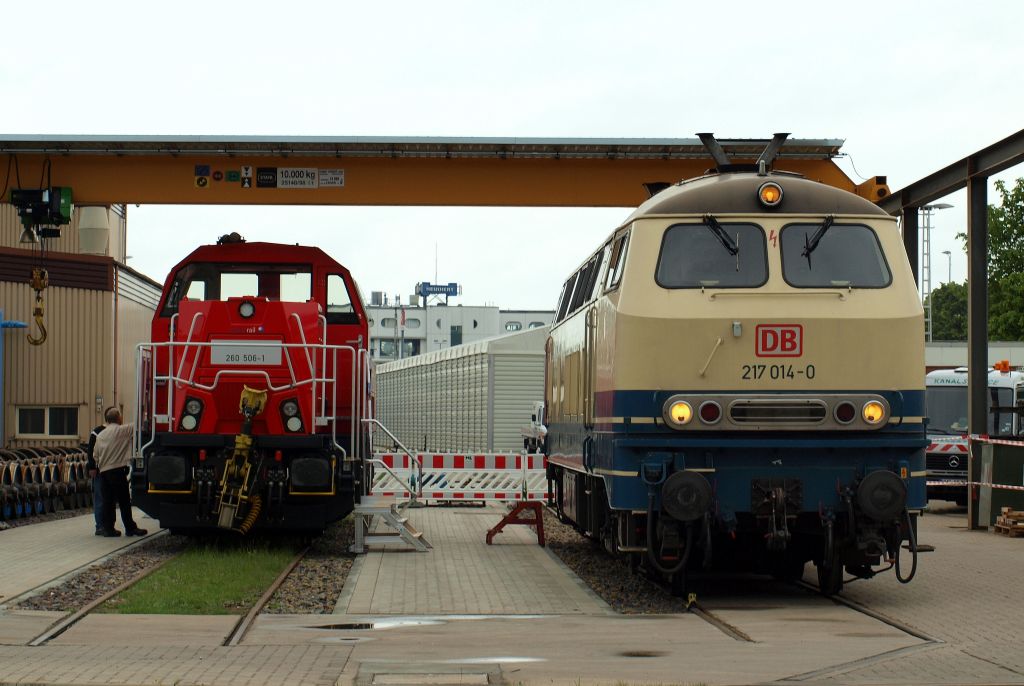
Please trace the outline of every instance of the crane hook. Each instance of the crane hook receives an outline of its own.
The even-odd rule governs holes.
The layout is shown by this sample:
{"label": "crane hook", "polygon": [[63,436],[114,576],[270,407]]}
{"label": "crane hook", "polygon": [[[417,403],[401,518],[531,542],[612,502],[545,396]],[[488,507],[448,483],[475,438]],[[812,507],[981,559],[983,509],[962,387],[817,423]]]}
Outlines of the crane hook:
{"label": "crane hook", "polygon": [[48,286],[48,275],[47,270],[41,267],[34,267],[32,271],[32,277],[29,285],[35,290],[35,306],[33,310],[33,316],[37,327],[39,331],[39,336],[34,338],[30,332],[27,337],[30,344],[37,346],[43,344],[47,338],[47,331],[43,321],[44,307],[44,301],[42,293]]}

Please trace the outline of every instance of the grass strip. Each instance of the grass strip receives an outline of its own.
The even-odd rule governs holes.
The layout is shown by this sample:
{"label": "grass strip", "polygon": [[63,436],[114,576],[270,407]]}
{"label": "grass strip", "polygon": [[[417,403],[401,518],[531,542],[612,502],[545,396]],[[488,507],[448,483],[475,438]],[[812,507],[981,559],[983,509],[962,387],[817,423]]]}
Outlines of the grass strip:
{"label": "grass strip", "polygon": [[297,554],[294,548],[255,541],[231,545],[197,545],[125,591],[97,608],[98,612],[129,614],[185,614],[200,615],[237,614],[249,608]]}

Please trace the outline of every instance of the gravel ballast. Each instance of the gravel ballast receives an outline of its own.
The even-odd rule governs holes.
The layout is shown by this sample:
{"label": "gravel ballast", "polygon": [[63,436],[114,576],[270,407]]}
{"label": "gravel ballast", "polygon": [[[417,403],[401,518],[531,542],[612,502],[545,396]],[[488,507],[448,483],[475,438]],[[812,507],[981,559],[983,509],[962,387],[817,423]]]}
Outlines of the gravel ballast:
{"label": "gravel ballast", "polygon": [[340,522],[330,525],[323,534],[314,541],[309,551],[282,584],[262,611],[267,614],[331,614],[346,582],[355,555],[348,551],[353,541],[353,524],[351,516]]}
{"label": "gravel ballast", "polygon": [[20,609],[73,612],[130,580],[146,569],[180,553],[188,546],[187,537],[164,535],[143,541],[125,552],[117,554],[103,562],[85,569],[61,583],[23,601],[16,606]]}
{"label": "gravel ballast", "polygon": [[624,614],[670,614],[683,612],[687,609],[684,599],[675,596],[650,581],[640,573],[631,573],[627,558],[614,558],[595,543],[583,537],[569,525],[561,522],[551,510],[545,508],[544,513],[545,538],[547,547],[593,591],[615,611]]}

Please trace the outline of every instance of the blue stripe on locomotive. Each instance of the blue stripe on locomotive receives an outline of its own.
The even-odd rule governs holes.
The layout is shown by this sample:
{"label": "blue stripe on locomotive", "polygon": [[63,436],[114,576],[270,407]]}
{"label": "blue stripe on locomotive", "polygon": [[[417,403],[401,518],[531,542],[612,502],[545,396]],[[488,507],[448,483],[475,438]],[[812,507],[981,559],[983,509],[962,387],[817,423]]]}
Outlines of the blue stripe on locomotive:
{"label": "blue stripe on locomotive", "polygon": [[[908,507],[914,509],[926,506],[924,469],[927,443],[923,422],[913,423],[894,423],[870,432],[811,431],[731,432],[700,431],[683,434],[660,425],[619,422],[597,426],[591,447],[584,451],[584,465],[604,478],[611,508],[639,510],[647,508],[649,488],[641,477],[642,464],[670,463],[672,469],[703,469],[714,489],[719,511],[750,512],[752,479],[800,479],[803,487],[803,512],[839,508],[842,500],[836,486],[851,486],[854,480],[873,470],[907,471]],[[672,391],[622,391],[598,394],[596,417],[656,417]],[[922,417],[924,413],[924,391],[876,391],[888,401],[894,416]],[[552,424],[549,435],[552,452],[573,454],[568,445],[583,443],[581,426]]]}

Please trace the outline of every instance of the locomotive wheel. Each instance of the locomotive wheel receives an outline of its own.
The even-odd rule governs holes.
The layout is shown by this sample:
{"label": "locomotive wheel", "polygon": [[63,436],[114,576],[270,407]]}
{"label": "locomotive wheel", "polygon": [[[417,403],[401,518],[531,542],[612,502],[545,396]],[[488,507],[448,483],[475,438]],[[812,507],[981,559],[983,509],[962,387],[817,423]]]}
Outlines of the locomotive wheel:
{"label": "locomotive wheel", "polygon": [[828,560],[824,560],[817,565],[817,577],[820,591],[824,596],[829,597],[837,594],[843,589],[843,566],[840,561],[837,553],[833,551]]}

